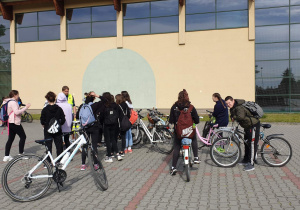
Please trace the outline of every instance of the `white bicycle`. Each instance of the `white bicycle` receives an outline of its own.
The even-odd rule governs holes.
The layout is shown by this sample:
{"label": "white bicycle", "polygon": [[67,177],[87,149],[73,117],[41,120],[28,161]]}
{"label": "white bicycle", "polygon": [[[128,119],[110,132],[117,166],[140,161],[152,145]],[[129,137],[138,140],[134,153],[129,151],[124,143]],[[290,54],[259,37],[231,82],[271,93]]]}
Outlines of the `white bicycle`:
{"label": "white bicycle", "polygon": [[148,117],[149,123],[153,124],[153,127],[148,129],[148,128],[143,121],[143,116],[139,113],[143,110],[138,110],[138,119],[136,124],[132,126],[131,131],[132,129],[133,144],[133,148],[139,148],[146,144],[149,140],[152,145],[156,147],[159,152],[165,154],[170,154],[173,150],[174,135],[171,133],[167,125],[157,125],[155,124],[161,120],[157,119],[152,119],[148,114]]}
{"label": "white bicycle", "polygon": [[[46,154],[42,157],[33,154],[19,155],[9,162],[4,169],[2,175],[2,185],[5,192],[8,196],[14,200],[21,201],[23,202],[36,200],[44,195],[50,187],[53,179],[57,184],[57,187],[60,192],[59,185],[62,186],[67,177],[67,174],[65,170],[80,147],[83,145],[83,149],[89,150],[87,152],[92,175],[97,186],[103,190],[108,189],[108,183],[105,171],[98,155],[98,152],[94,150],[89,142],[89,138],[85,130],[87,126],[79,130],[81,136],[74,142],[62,153],[58,157],[54,159],[47,147],[46,142],[53,139],[36,140],[35,142],[45,146],[46,150]],[[77,145],[71,154],[69,152],[77,143]],[[46,160],[49,156],[51,163]],[[63,164],[59,162],[62,157]],[[54,167],[54,173],[52,172]]]}

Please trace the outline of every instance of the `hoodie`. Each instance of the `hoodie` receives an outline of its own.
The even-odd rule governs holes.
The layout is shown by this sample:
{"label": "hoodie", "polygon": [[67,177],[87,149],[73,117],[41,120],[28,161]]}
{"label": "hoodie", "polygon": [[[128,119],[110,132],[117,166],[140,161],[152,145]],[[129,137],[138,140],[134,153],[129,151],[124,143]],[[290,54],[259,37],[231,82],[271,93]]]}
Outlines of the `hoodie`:
{"label": "hoodie", "polygon": [[231,118],[239,122],[242,128],[249,129],[261,121],[257,120],[259,119],[254,118],[250,111],[241,104],[245,103],[245,100],[238,99],[234,99],[234,101],[235,101],[233,106],[230,110]]}
{"label": "hoodie", "polygon": [[66,132],[71,132],[72,116],[72,107],[68,102],[66,97],[64,93],[59,93],[57,97],[57,99],[56,104],[60,107],[61,107],[64,113],[65,117],[65,122],[62,126],[62,132],[68,133]]}
{"label": "hoodie", "polygon": [[45,131],[48,130],[49,123],[52,118],[55,117],[59,122],[62,126],[64,124],[66,120],[65,121],[65,116],[63,111],[57,104],[51,105],[50,104],[43,108],[43,109],[41,113],[40,121],[43,126]]}
{"label": "hoodie", "polygon": [[3,104],[6,104],[9,100],[10,102],[8,104],[7,112],[9,115],[9,123],[13,123],[17,125],[20,125],[21,123],[21,116],[27,109],[26,105],[24,108],[20,109],[19,110],[19,105],[17,101],[16,100],[12,98],[9,98],[4,100]]}

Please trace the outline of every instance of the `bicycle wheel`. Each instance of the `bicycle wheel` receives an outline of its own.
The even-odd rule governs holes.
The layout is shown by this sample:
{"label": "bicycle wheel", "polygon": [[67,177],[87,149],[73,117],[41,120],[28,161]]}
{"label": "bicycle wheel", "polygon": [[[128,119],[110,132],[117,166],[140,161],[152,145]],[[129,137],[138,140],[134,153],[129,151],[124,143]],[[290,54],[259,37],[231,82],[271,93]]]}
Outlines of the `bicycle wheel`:
{"label": "bicycle wheel", "polygon": [[211,134],[210,141],[212,145],[214,141],[220,138],[232,138],[230,139],[235,140],[235,137],[233,132],[229,130],[219,130],[217,131],[213,134]]}
{"label": "bicycle wheel", "polygon": [[171,130],[166,129],[162,129],[159,131],[154,133],[154,139],[155,143],[154,143],[160,153],[166,154],[170,154],[173,150],[174,135],[169,131]]}
{"label": "bicycle wheel", "polygon": [[141,137],[140,129],[141,130],[138,126],[134,125],[136,126],[132,126],[131,130],[133,142],[133,145],[136,145],[140,143],[142,138]]}
{"label": "bicycle wheel", "polygon": [[[35,155],[21,155],[23,156],[18,156],[12,160],[8,163],[3,171],[2,176],[2,185],[5,193],[11,198],[15,200],[23,202],[36,200],[44,195],[50,187],[52,182],[52,168],[46,159],[36,170],[34,170],[30,177],[28,177],[28,172],[43,159]],[[43,178],[33,178],[37,176],[46,176]],[[45,177],[50,175],[51,177]]]}
{"label": "bicycle wheel", "polygon": [[210,149],[210,154],[211,158],[215,164],[221,167],[231,167],[236,165],[239,161],[241,157],[241,150],[238,143],[228,138],[218,138],[212,145]]}
{"label": "bicycle wheel", "polygon": [[26,119],[25,117],[27,123],[32,123],[33,122],[33,118],[31,114],[30,113],[26,113],[26,117],[25,115]]}
{"label": "bicycle wheel", "polygon": [[292,156],[292,148],[289,142],[285,139],[281,137],[274,137],[268,141],[264,142],[261,149],[261,155],[264,162],[270,166],[276,167],[280,167],[286,165],[290,160]]}
{"label": "bicycle wheel", "polygon": [[89,150],[88,148],[88,157],[89,161],[88,161],[90,166],[92,175],[96,184],[99,189],[99,187],[104,191],[108,189],[108,182],[104,167],[103,166],[99,157],[97,153],[95,153],[95,151],[90,148]]}
{"label": "bicycle wheel", "polygon": [[189,164],[185,164],[184,167],[185,172],[187,180],[188,183],[190,180],[190,164],[188,163]]}
{"label": "bicycle wheel", "polygon": [[26,122],[26,114],[22,114],[21,117],[21,122]]}
{"label": "bicycle wheel", "polygon": [[146,144],[147,140],[147,137],[144,131],[145,130],[143,130],[140,128],[139,127],[138,136],[135,138],[137,138],[135,142],[134,144],[133,142],[132,148],[134,149],[138,149],[142,147]]}

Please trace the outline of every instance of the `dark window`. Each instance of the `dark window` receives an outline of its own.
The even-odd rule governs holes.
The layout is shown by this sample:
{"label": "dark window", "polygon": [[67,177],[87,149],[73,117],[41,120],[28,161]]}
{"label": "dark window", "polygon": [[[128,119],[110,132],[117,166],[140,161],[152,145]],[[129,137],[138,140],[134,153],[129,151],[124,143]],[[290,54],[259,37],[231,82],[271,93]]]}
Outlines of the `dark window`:
{"label": "dark window", "polygon": [[255,65],[255,74],[256,78],[260,78],[265,77],[263,78],[270,77],[282,77],[287,69],[289,69],[289,62],[288,60],[285,60],[281,61],[257,61]]}
{"label": "dark window", "polygon": [[248,27],[248,0],[242,0],[238,1],[234,0],[209,0],[205,1],[193,0],[186,0],[186,31],[204,30],[215,29],[231,28]]}
{"label": "dark window", "polygon": [[300,41],[300,24],[294,24],[290,25],[290,40],[293,41]]}
{"label": "dark window", "polygon": [[291,60],[291,64],[290,62],[291,67],[291,71],[294,76],[300,78],[300,60]]}
{"label": "dark window", "polygon": [[291,56],[290,54],[291,58],[292,59],[300,59],[300,42],[291,42],[290,45],[290,50]]}
{"label": "dark window", "polygon": [[[289,0],[255,0],[255,7],[258,8],[273,7],[284,6],[288,6],[289,4]],[[290,0],[292,1],[294,0]]]}
{"label": "dark window", "polygon": [[287,24],[289,23],[289,7],[282,7],[278,8],[262,9],[257,9],[255,13],[255,22],[256,26],[265,25]]}
{"label": "dark window", "polygon": [[300,5],[300,0],[290,0],[292,6],[293,5]]}
{"label": "dark window", "polygon": [[278,42],[289,41],[289,25],[281,25],[277,26],[273,26],[257,27],[255,32],[256,34],[256,43],[269,42]]}
{"label": "dark window", "polygon": [[274,43],[270,44],[256,44],[255,50],[256,56],[256,60],[268,60],[285,59],[289,59],[289,44],[287,43]]}
{"label": "dark window", "polygon": [[51,40],[59,40],[60,38],[60,16],[56,15],[56,11],[44,11],[46,12],[42,12],[26,13],[16,14],[16,41],[19,42],[42,41]]}
{"label": "dark window", "polygon": [[126,13],[123,19],[124,35],[135,35],[146,34],[165,33],[178,32],[178,0],[164,0],[166,1],[149,2],[126,4],[123,5],[123,8],[126,7]]}
{"label": "dark window", "polygon": [[294,6],[290,8],[290,15],[291,13],[290,22],[293,23],[300,23],[300,6]]}
{"label": "dark window", "polygon": [[84,38],[99,37],[109,37],[116,36],[116,12],[113,5],[109,5],[107,6],[89,7],[85,8],[67,9],[67,14],[69,14],[67,20],[67,38],[70,39]]}

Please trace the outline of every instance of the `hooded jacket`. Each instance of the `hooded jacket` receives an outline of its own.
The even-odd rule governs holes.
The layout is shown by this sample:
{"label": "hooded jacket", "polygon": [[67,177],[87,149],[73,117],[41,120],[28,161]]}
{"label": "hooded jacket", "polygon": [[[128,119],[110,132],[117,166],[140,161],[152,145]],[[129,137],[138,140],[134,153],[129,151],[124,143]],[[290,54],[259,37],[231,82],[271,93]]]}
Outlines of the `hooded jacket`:
{"label": "hooded jacket", "polygon": [[231,118],[235,120],[240,123],[241,127],[246,128],[244,129],[249,129],[258,123],[259,123],[259,120],[253,117],[253,116],[249,110],[242,105],[244,102],[245,104],[245,100],[238,99],[234,99],[234,101],[235,101],[233,106],[230,110]]}
{"label": "hooded jacket", "polygon": [[11,123],[13,123],[17,125],[20,125],[21,123],[21,116],[27,109],[26,105],[24,108],[20,109],[19,110],[19,105],[17,101],[16,100],[12,98],[8,98],[3,101],[3,104],[6,104],[9,100],[7,111],[8,116],[9,114],[9,118],[8,122]]}
{"label": "hooded jacket", "polygon": [[[228,109],[226,104],[224,100],[223,99],[221,103],[221,101],[217,101],[214,107],[214,111],[212,115],[216,118],[216,125],[217,123],[219,127],[227,126],[229,121]],[[222,103],[223,101],[223,105]]]}
{"label": "hooded jacket", "polygon": [[67,98],[66,98],[64,93],[59,93],[57,97],[56,105],[57,104],[60,108],[61,107],[64,113],[65,117],[65,122],[62,126],[62,132],[71,132],[72,116],[72,106],[68,103]]}
{"label": "hooded jacket", "polygon": [[40,121],[43,126],[45,131],[48,130],[49,123],[52,118],[55,117],[59,122],[62,126],[64,124],[66,120],[65,121],[65,116],[63,110],[57,105],[56,104],[52,105],[48,104],[45,108],[44,107],[41,113]]}

